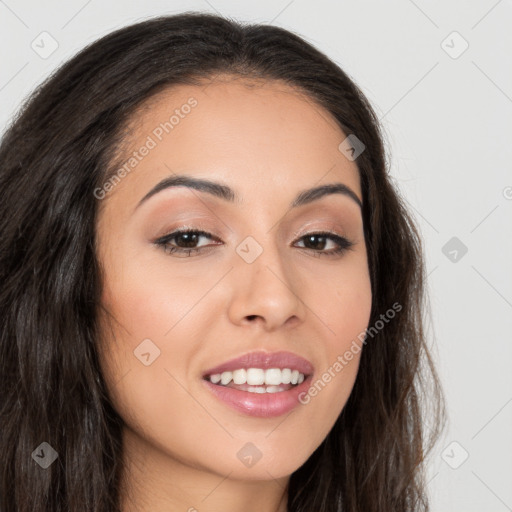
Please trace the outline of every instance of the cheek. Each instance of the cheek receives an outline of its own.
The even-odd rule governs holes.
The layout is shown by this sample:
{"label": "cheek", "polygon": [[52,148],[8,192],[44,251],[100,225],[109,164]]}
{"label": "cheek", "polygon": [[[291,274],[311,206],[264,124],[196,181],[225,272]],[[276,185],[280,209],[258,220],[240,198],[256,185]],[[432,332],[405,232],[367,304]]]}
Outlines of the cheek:
{"label": "cheek", "polygon": [[102,367],[116,408],[126,420],[133,415],[131,422],[136,422],[135,416],[158,417],[162,408],[176,390],[168,371],[182,382],[193,348],[188,344],[172,343],[182,319],[193,302],[193,290],[189,287],[179,293],[179,279],[170,280],[173,286],[168,286],[149,265],[134,258],[124,258],[118,266],[111,265],[105,280],[102,297],[102,303],[106,311],[101,314],[102,350]]}
{"label": "cheek", "polygon": [[[187,343],[187,313],[197,300],[191,287],[186,288],[184,293],[176,292],[157,279],[148,266],[144,271],[138,270],[125,262],[122,275],[118,272],[111,273],[103,297],[105,307],[111,314],[102,316],[103,350],[100,357],[102,371],[105,376],[113,405],[131,431],[151,440],[152,444],[166,450],[173,446],[172,439],[183,441],[185,431],[190,438],[188,446],[195,447],[195,440],[202,435],[200,426],[204,424],[200,408],[186,389],[188,368],[197,348],[191,343]],[[180,279],[172,278],[173,287]],[[193,458],[194,450],[186,455]]]}
{"label": "cheek", "polygon": [[331,353],[341,350],[367,328],[370,316],[372,301],[372,292],[369,271],[363,254],[358,254],[347,260],[331,271],[321,276],[321,280],[308,292],[312,306],[316,309],[317,314],[328,328],[324,340]]}
{"label": "cheek", "polygon": [[310,407],[310,414],[304,415],[310,429],[318,433],[318,438],[322,439],[328,434],[349,398],[358,373],[365,332],[369,324],[372,302],[371,284],[367,267],[357,262],[336,275],[332,274],[328,285],[311,296],[311,303],[327,328],[322,330],[324,336],[318,342],[323,344],[324,356],[322,367],[318,369],[307,393],[300,398],[305,407]]}
{"label": "cheek", "polygon": [[124,336],[129,335],[133,342],[140,341],[145,338],[165,339],[169,337],[174,325],[186,316],[188,312],[204,291],[205,286],[204,282],[186,278],[177,271],[171,272],[161,264],[157,265],[153,262],[142,261],[135,258],[131,261],[124,261],[122,265],[115,269],[109,274],[102,299],[103,303],[125,330]]}
{"label": "cheek", "polygon": [[331,302],[330,318],[332,318],[332,329],[334,333],[328,346],[330,353],[329,366],[331,366],[343,356],[343,369],[339,373],[344,372],[347,379],[354,381],[357,371],[365,333],[369,323],[372,304],[372,294],[370,278],[367,266],[360,264],[354,271],[345,276],[342,283],[336,287],[336,299]]}

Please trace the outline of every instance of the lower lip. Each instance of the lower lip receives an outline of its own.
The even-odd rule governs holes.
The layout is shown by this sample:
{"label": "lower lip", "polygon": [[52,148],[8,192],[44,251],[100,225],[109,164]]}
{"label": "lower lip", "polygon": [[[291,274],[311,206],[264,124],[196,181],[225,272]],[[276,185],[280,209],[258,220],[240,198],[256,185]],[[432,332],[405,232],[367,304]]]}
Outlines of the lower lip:
{"label": "lower lip", "polygon": [[267,418],[280,416],[289,412],[300,404],[299,395],[308,390],[312,376],[311,375],[300,384],[288,390],[274,393],[255,393],[222,386],[214,384],[207,380],[202,380],[208,389],[219,399],[234,409],[245,414],[250,416]]}

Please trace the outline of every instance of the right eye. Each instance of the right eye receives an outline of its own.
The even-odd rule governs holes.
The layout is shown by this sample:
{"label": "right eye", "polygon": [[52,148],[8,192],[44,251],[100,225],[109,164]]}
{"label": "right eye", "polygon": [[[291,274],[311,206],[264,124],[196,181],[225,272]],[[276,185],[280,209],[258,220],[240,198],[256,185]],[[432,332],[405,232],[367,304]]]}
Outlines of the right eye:
{"label": "right eye", "polygon": [[[201,237],[205,238],[214,239],[220,242],[220,240],[209,233],[201,230],[196,230],[188,229],[186,230],[178,230],[162,237],[155,241],[155,244],[163,249],[168,254],[185,254],[189,256],[193,253],[200,252],[207,247],[193,247]],[[170,242],[174,240],[174,244]]]}

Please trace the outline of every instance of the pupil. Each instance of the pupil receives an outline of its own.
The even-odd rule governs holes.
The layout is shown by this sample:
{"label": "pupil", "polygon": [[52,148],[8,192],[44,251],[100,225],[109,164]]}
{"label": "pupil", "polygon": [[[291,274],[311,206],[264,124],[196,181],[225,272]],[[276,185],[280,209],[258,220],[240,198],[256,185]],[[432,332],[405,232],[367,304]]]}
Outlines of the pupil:
{"label": "pupil", "polygon": [[[311,235],[306,238],[306,240],[309,244],[312,240],[317,239],[322,239],[325,237],[321,237],[317,235]],[[323,247],[325,243],[326,242],[324,242],[321,247],[319,248],[323,248]],[[312,245],[314,246],[315,244],[313,241]],[[317,249],[320,247],[312,247]],[[316,245],[318,245],[317,243]]]}
{"label": "pupil", "polygon": [[179,235],[178,236],[178,241],[180,238],[184,238],[185,239],[185,243],[191,244],[192,245],[187,245],[187,247],[193,247],[195,243],[197,243],[198,242],[191,239],[198,236],[196,235],[198,234],[190,233],[183,233]]}

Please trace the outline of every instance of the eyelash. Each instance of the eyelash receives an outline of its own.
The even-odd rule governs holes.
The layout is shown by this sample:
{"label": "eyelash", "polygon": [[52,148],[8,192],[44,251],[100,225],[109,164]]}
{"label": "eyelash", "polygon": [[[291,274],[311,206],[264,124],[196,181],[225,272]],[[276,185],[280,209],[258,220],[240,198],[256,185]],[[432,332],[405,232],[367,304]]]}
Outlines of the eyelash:
{"label": "eyelash", "polygon": [[[154,242],[157,246],[161,248],[168,254],[183,254],[187,253],[189,257],[191,254],[200,252],[208,247],[190,248],[181,248],[169,245],[169,242],[180,235],[187,234],[194,234],[219,241],[221,241],[209,233],[201,230],[190,229],[176,231],[160,238]],[[313,232],[304,235],[298,239],[301,240],[307,237],[317,237],[330,239],[338,244],[338,248],[328,251],[319,250],[304,248],[300,248],[314,252],[316,257],[328,256],[327,257],[340,255],[351,249],[354,243],[343,237],[331,232]]]}

